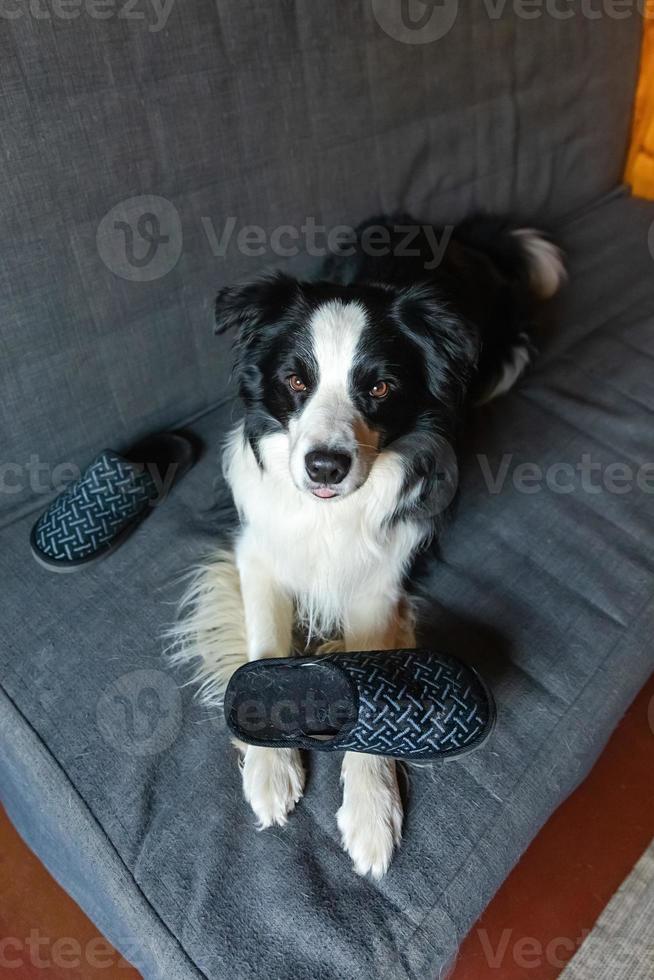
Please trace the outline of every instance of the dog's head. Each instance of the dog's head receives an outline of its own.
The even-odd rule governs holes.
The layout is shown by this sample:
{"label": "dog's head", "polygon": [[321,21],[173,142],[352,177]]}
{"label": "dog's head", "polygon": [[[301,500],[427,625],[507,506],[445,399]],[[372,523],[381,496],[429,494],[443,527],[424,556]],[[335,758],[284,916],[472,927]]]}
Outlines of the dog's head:
{"label": "dog's head", "polygon": [[246,412],[246,432],[257,458],[262,437],[275,431],[286,434],[290,475],[297,488],[324,501],[350,495],[365,483],[379,454],[389,447],[415,445],[420,467],[429,467],[424,448],[430,435],[449,440],[477,355],[475,335],[429,287],[343,286],[324,282],[302,283],[278,273],[248,284],[223,289],[216,301],[216,328],[219,333],[235,328],[236,373]]}

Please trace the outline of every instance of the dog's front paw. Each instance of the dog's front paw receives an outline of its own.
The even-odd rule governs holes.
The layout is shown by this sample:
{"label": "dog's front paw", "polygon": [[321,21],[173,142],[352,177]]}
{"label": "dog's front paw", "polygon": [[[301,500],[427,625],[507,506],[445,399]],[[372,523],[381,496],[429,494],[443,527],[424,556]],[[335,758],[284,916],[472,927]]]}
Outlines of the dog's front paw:
{"label": "dog's front paw", "polygon": [[244,795],[256,815],[259,830],[275,825],[282,826],[286,824],[288,815],[302,796],[305,776],[299,751],[292,749],[279,749],[247,746],[242,763],[242,772]]}
{"label": "dog's front paw", "polygon": [[389,867],[395,847],[400,844],[403,813],[396,777],[394,762],[369,756],[355,756],[349,753],[343,766],[343,802],[337,814],[337,821],[344,849],[351,857],[356,872],[362,875],[369,873],[375,878],[381,878]]}

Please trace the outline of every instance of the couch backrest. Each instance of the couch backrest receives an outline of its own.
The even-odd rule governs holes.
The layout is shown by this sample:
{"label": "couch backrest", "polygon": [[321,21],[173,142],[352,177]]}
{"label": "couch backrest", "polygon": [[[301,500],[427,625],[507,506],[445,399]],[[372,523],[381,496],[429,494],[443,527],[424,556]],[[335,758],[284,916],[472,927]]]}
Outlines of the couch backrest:
{"label": "couch backrest", "polygon": [[79,5],[40,4],[37,18],[26,4],[5,5],[0,42],[0,76],[3,92],[0,287],[0,481],[0,505],[5,520],[35,506],[57,463],[83,464],[103,446],[119,448],[141,435],[198,413],[225,395],[230,360],[228,340],[212,337],[212,300],[219,285],[305,246],[318,253],[326,246],[323,226],[350,225],[373,213],[404,208],[420,219],[448,222],[477,207],[515,211],[532,220],[551,221],[588,203],[621,180],[642,27],[635,8],[603,1],[439,0],[294,0],[137,0],[136,4],[79,1]]}

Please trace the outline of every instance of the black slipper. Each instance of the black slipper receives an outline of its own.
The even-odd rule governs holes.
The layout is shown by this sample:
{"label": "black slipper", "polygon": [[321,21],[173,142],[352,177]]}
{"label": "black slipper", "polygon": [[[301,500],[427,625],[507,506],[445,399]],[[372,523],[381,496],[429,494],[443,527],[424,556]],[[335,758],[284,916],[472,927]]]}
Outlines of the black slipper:
{"label": "black slipper", "polygon": [[162,501],[170,489],[195,462],[195,449],[187,436],[174,432],[166,432],[150,436],[136,444],[123,455],[108,449],[101,452],[78,479],[70,485],[54,500],[32,528],[30,542],[33,555],[39,563],[51,570],[66,572],[76,570],[107,555],[115,550],[155,506]]}
{"label": "black slipper", "polygon": [[246,743],[261,746],[309,749],[323,751],[353,751],[412,760],[426,760],[459,755],[481,745],[491,732],[495,717],[494,703],[488,688],[474,669],[449,656],[426,650],[398,650],[340,654],[312,658],[271,658],[247,663],[232,675],[223,701],[227,725],[236,737]]}

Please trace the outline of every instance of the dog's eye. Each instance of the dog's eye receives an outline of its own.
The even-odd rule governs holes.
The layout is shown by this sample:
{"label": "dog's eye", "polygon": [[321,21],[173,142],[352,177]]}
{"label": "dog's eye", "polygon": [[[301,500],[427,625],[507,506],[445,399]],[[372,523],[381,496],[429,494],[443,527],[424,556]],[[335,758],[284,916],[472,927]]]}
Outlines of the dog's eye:
{"label": "dog's eye", "polygon": [[287,379],[289,386],[293,391],[298,392],[304,392],[307,390],[307,386],[305,382],[297,375],[293,374]]}
{"label": "dog's eye", "polygon": [[382,380],[378,380],[375,384],[370,390],[370,394],[373,398],[377,399],[381,399],[385,398],[389,391],[389,387],[388,383]]}

